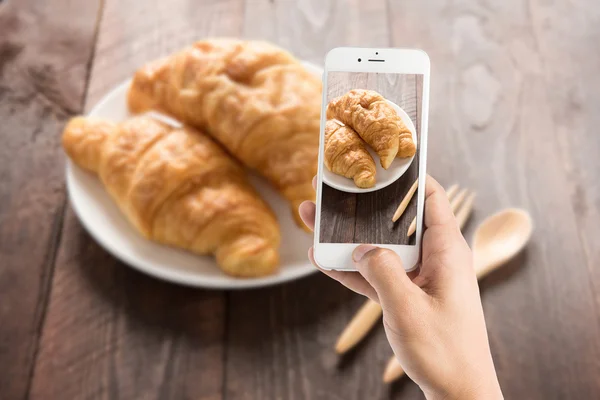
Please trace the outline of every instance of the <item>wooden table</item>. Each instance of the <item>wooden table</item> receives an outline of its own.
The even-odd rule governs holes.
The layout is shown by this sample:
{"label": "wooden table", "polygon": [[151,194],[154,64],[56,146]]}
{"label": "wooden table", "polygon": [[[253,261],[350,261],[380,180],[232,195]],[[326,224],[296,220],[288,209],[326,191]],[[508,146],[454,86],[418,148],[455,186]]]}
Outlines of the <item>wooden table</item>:
{"label": "wooden table", "polygon": [[[320,241],[324,243],[369,243],[415,245],[415,235],[408,236],[407,231],[417,212],[417,195],[413,196],[405,211],[397,221],[393,223],[392,218],[399,204],[406,195],[418,176],[419,164],[419,154],[417,153],[407,170],[402,176],[387,187],[372,192],[362,193],[354,193],[338,190],[326,184],[323,186],[321,220]],[[415,126],[418,144],[420,140],[420,126],[423,85],[423,75],[403,74],[358,73],[333,71],[328,74],[327,101],[329,102],[353,89],[362,89],[373,90],[379,93],[386,99],[399,106],[408,116]],[[399,161],[395,160],[391,167]],[[380,161],[375,157],[375,163]],[[377,173],[376,179],[381,179]]]}
{"label": "wooden table", "polygon": [[110,88],[128,78],[138,65],[204,37],[226,35],[268,39],[294,51],[299,57],[321,64],[328,49],[340,45],[418,47],[425,49],[433,60],[428,171],[446,186],[456,181],[478,191],[476,212],[465,232],[469,239],[476,223],[500,208],[518,205],[531,211],[536,226],[532,244],[517,260],[482,282],[481,286],[492,351],[506,399],[592,399],[600,397],[600,144],[600,51],[600,6],[593,0],[575,2],[501,1],[335,1],[205,0],[141,1],[129,0],[79,1],[3,0],[0,8],[0,399],[396,399],[423,398],[416,386],[406,379],[387,387],[380,382],[384,365],[391,352],[379,327],[355,351],[340,359],[331,351],[337,335],[363,300],[321,274],[285,285],[261,290],[228,292],[187,289],[157,281],[132,270],[105,252],[84,231],[66,200],[60,132],[67,118],[90,109]]}

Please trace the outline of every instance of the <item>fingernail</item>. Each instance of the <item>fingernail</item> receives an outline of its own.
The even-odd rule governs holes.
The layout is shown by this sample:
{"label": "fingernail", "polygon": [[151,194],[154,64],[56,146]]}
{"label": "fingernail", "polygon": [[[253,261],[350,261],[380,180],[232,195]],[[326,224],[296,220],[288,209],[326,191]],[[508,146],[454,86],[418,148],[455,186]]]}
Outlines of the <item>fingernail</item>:
{"label": "fingernail", "polygon": [[352,257],[354,262],[358,262],[363,258],[366,253],[372,250],[377,249],[377,247],[372,245],[359,245],[353,252]]}

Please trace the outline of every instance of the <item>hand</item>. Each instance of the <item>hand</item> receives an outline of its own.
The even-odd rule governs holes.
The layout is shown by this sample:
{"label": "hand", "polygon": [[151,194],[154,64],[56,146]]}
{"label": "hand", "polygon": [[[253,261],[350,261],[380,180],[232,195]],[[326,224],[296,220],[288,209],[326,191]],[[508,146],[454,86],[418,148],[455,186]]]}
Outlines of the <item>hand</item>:
{"label": "hand", "polygon": [[[503,399],[491,356],[476,276],[474,271],[472,254],[457,225],[444,190],[434,179],[427,176],[424,223],[425,227],[422,243],[422,262],[419,270],[409,277],[403,268],[401,259],[392,251],[369,245],[359,245],[353,253],[353,259],[358,272],[330,271],[320,270],[352,290],[366,296],[379,303],[383,310],[383,322],[388,340],[401,365],[409,377],[420,386],[428,399]],[[309,227],[314,228],[315,203],[305,201],[300,207],[300,216]],[[316,267],[312,247],[309,251],[309,258]]]}

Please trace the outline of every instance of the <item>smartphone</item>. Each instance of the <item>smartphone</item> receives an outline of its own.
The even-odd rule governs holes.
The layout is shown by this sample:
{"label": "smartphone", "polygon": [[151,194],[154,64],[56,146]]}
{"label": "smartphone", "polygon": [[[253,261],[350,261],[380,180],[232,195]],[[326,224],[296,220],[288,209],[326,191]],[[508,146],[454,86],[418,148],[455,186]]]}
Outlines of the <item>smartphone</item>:
{"label": "smartphone", "polygon": [[[392,250],[400,256],[407,272],[417,267],[420,256],[425,190],[430,69],[430,61],[426,52],[415,49],[374,48],[336,48],[327,53],[323,78],[323,97],[321,115],[319,159],[316,200],[317,205],[314,238],[314,258],[320,267],[330,270],[354,270],[351,253],[360,244],[371,244]],[[401,202],[410,193],[414,193],[404,211],[396,221],[392,220]],[[409,229],[414,219],[417,231],[409,235]],[[397,134],[399,138],[398,152],[394,152]]]}

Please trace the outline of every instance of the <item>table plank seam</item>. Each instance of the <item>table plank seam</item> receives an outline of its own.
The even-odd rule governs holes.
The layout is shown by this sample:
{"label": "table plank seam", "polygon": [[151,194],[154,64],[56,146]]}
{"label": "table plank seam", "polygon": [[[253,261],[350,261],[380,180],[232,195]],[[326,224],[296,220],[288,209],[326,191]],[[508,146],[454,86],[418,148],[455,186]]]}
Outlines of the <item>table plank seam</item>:
{"label": "table plank seam", "polygon": [[46,262],[42,269],[41,288],[39,292],[35,310],[35,331],[36,339],[30,352],[32,361],[27,376],[27,381],[25,395],[26,399],[30,397],[31,384],[32,384],[39,351],[40,340],[45,323],[48,306],[51,295],[56,261],[62,237],[63,228],[66,209],[66,201],[63,201],[62,205],[58,210],[53,220],[50,240],[47,249]]}
{"label": "table plank seam", "polygon": [[[66,189],[63,185],[63,201],[55,216],[52,226],[51,234],[47,251],[46,262],[42,269],[43,275],[41,279],[43,289],[41,290],[36,303],[35,316],[35,330],[36,340],[30,353],[32,362],[27,375],[27,381],[25,393],[25,399],[30,398],[30,393],[38,360],[40,342],[45,325],[48,307],[52,292],[53,283],[58,253],[62,241],[63,229],[68,201]],[[41,91],[36,90],[36,93],[41,96],[53,106],[57,108],[59,112],[69,115],[76,114],[84,109],[88,91],[92,67],[97,45],[99,28],[103,13],[104,0],[100,0],[100,4],[97,17],[95,23],[94,33],[92,39],[92,49],[90,58],[86,64],[85,85],[78,110],[72,110],[65,106],[53,100]]]}
{"label": "table plank seam", "polygon": [[105,0],[100,0],[100,3],[97,18],[96,18],[93,36],[93,42],[92,46],[91,55],[86,66],[86,71],[85,84],[82,96],[80,110],[87,111],[88,94],[90,85],[92,70],[94,63],[97,50],[100,28],[103,17],[104,16]]}
{"label": "table plank seam", "polygon": [[222,347],[222,373],[221,392],[221,396],[222,400],[226,400],[227,396],[227,371],[228,349],[228,345],[230,341],[230,334],[229,336],[230,328],[230,320],[232,313],[229,311],[232,305],[231,298],[231,292],[227,290],[224,294],[224,313],[223,324]]}

